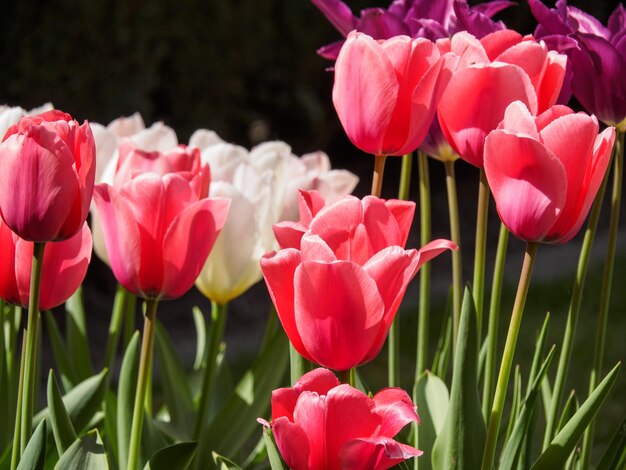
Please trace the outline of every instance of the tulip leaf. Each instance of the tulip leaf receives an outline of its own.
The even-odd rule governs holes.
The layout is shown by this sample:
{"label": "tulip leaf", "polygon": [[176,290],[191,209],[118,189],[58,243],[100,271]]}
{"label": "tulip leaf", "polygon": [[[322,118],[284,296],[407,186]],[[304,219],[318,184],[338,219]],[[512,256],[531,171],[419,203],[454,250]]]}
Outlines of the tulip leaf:
{"label": "tulip leaf", "polygon": [[506,445],[501,455],[500,461],[499,470],[514,470],[517,457],[520,453],[523,446],[524,440],[528,435],[532,422],[537,399],[540,389],[541,384],[546,375],[555,353],[555,346],[553,346],[542,364],[540,369],[535,375],[533,383],[531,384],[526,397],[512,431],[510,438],[506,441]]}
{"label": "tulip leaf", "polygon": [[149,460],[144,467],[144,470],[186,470],[189,466],[192,460],[196,450],[197,444],[196,442],[181,442],[165,447],[157,451]]}
{"label": "tulip leaf", "polygon": [[241,449],[248,439],[258,428],[256,418],[265,414],[270,402],[271,392],[280,385],[286,371],[289,360],[287,338],[282,331],[278,331],[254,363],[250,369],[246,371],[227,401],[210,425],[206,433],[200,436],[199,447],[197,455],[201,464],[209,460],[211,451],[215,451],[222,455],[234,455]]}
{"label": "tulip leaf", "polygon": [[576,444],[593,418],[607,396],[616,380],[621,365],[619,362],[607,375],[591,394],[574,415],[555,437],[534,464],[531,470],[546,470],[558,468],[563,468],[566,463]]}
{"label": "tulip leaf", "polygon": [[[101,410],[105,392],[107,385],[107,379],[108,371],[105,369],[100,373],[85,380],[80,383],[67,393],[63,397],[62,401],[68,416],[74,428],[79,434],[86,429],[96,414]],[[50,418],[50,410],[46,407],[34,417],[34,423],[38,423],[44,418]],[[53,430],[48,429],[48,433],[51,434]]]}
{"label": "tulip leaf", "polygon": [[58,453],[60,457],[72,444],[77,438],[74,428],[71,422],[64,405],[55,375],[53,370],[50,370],[47,388],[47,398],[50,417],[50,421]]}
{"label": "tulip leaf", "polygon": [[139,365],[140,351],[140,334],[137,330],[133,335],[127,347],[122,361],[118,386],[117,407],[117,436],[118,464],[120,469],[125,469],[127,465],[128,455],[132,422],[133,408],[134,404]]}
{"label": "tulip leaf", "polygon": [[433,362],[432,373],[438,377],[445,378],[447,375],[449,361],[451,352],[452,334],[452,291],[450,290],[443,317],[443,324],[437,346]]}
{"label": "tulip leaf", "polygon": [[271,431],[268,427],[264,427],[263,432],[263,442],[264,442],[271,470],[285,470],[279,453],[276,447]]}
{"label": "tulip leaf", "polygon": [[215,452],[212,453],[214,462],[219,470],[242,470],[240,466],[235,463],[231,460]]}
{"label": "tulip leaf", "polygon": [[33,434],[29,440],[18,464],[17,470],[43,470],[45,465],[46,445],[46,421],[44,418],[36,428]]}
{"label": "tulip leaf", "polygon": [[610,470],[624,467],[626,463],[626,420],[624,420],[613,437],[607,449],[596,467],[596,470]]}
{"label": "tulip leaf", "polygon": [[169,412],[171,423],[180,435],[187,437],[186,435],[190,430],[188,424],[194,422],[195,418],[195,413],[191,390],[190,390],[187,377],[169,336],[161,324],[157,322],[156,333],[156,346],[159,362],[161,382],[163,389],[165,401]]}
{"label": "tulip leaf", "polygon": [[63,385],[63,389],[67,392],[79,381],[62,338],[56,321],[53,316],[52,312],[48,311],[43,314],[50,340],[55,363],[61,376],[61,380]]}
{"label": "tulip leaf", "polygon": [[106,390],[104,404],[104,436],[106,440],[105,442],[109,453],[109,458],[117,463],[118,453],[117,426],[117,396],[109,389]]}
{"label": "tulip leaf", "polygon": [[513,394],[511,405],[511,410],[505,435],[505,442],[508,441],[513,430],[514,425],[521,410],[522,395],[521,374],[519,366],[520,365],[516,365],[514,373]]}
{"label": "tulip leaf", "polygon": [[[425,455],[432,455],[432,448],[437,435],[441,430],[444,424],[448,409],[449,401],[449,393],[446,385],[440,378],[426,370],[419,378],[414,387],[413,392],[414,402],[417,407],[420,418],[420,424],[417,428],[417,438],[416,447],[423,451]],[[425,458],[415,460],[418,470],[428,470],[432,469],[430,459]]]}
{"label": "tulip leaf", "polygon": [[561,430],[573,416],[578,408],[578,405],[575,393],[573,390],[568,397],[559,420],[557,428],[557,432]]}
{"label": "tulip leaf", "polygon": [[107,457],[103,444],[98,431],[94,429],[81,437],[74,442],[61,457],[55,466],[55,470],[82,470],[86,469],[93,470],[108,470],[109,468]]}
{"label": "tulip leaf", "polygon": [[448,411],[444,425],[434,443],[432,455],[432,466],[434,470],[463,469],[473,469],[480,468],[486,435],[486,428],[482,415],[477,379],[478,341],[477,321],[474,303],[470,291],[466,286],[461,311],[461,316],[457,340]]}
{"label": "tulip leaf", "polygon": [[196,332],[196,354],[193,369],[196,371],[201,369],[202,367],[206,351],[207,333],[206,324],[203,313],[198,307],[193,307],[192,312],[193,319]]}
{"label": "tulip leaf", "polygon": [[73,362],[79,380],[84,380],[93,375],[93,370],[90,359],[89,348],[82,291],[82,287],[81,287],[66,301],[65,308],[67,313],[66,320],[67,346],[69,356],[73,358]]}

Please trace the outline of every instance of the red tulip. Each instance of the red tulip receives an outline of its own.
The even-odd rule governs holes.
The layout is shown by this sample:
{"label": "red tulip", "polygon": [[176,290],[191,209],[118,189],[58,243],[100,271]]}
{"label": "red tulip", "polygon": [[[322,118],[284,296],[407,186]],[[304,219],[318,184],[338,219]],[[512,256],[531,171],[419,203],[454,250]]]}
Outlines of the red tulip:
{"label": "red tulip", "polygon": [[67,114],[54,110],[34,116],[26,116],[8,130],[0,147],[0,214],[10,229],[25,240],[40,242],[56,241],[68,239],[80,231],[89,211],[95,176],[95,146],[93,136],[87,121],[81,126]]}
{"label": "red tulip", "polygon": [[130,164],[121,154],[114,186],[100,184],[96,186],[94,198],[103,229],[105,242],[112,270],[120,283],[131,292],[145,298],[168,299],[179,297],[191,288],[209,254],[217,236],[224,224],[229,209],[229,200],[207,197],[209,174],[207,165],[201,165],[199,150],[182,147],[168,154],[142,152],[137,150],[126,154],[136,165],[133,169],[125,165]]}
{"label": "red tulip", "polygon": [[482,167],[484,140],[488,133],[497,127],[504,115],[504,111],[511,102],[518,100],[523,102],[533,114],[541,113],[556,102],[564,79],[566,56],[548,50],[544,44],[510,30],[500,30],[483,37],[480,41],[467,33],[458,33],[449,40],[440,42],[439,46],[444,50],[450,50],[460,56],[458,68],[449,83],[438,107],[438,117],[443,133],[454,150],[465,160],[477,167]]}
{"label": "red tulip", "polygon": [[333,91],[333,102],[343,127],[353,144],[365,152],[376,155],[401,155],[414,151],[423,140],[433,119],[437,104],[450,76],[450,64],[447,59],[452,56],[443,57],[434,43],[425,39],[412,39],[407,36],[399,36],[380,42],[363,33],[351,32],[340,52],[335,65],[335,81]]}
{"label": "red tulip", "polygon": [[[45,311],[65,302],[78,288],[84,279],[91,258],[92,246],[91,232],[85,221],[80,231],[68,239],[58,242],[47,243],[44,250],[40,296],[40,308]],[[27,307],[29,300],[31,271],[34,243],[21,239],[0,219],[0,298],[11,303]]]}
{"label": "red tulip", "polygon": [[421,455],[422,451],[396,441],[392,438],[407,424],[420,421],[414,406],[406,391],[396,388],[383,389],[371,398],[359,390],[346,384],[340,384],[334,374],[326,369],[316,369],[301,377],[292,388],[277,389],[272,394],[272,419],[271,426],[277,446],[288,467],[294,470],[355,470],[359,469],[380,470],[387,469],[407,459]]}
{"label": "red tulip", "polygon": [[608,128],[598,135],[598,120],[593,116],[575,112],[564,106],[555,106],[535,118],[521,102],[514,102],[507,108],[504,119],[497,129],[489,134],[485,142],[485,172],[495,200],[500,217],[507,228],[518,237],[529,242],[565,243],[577,233],[587,215],[607,169],[615,136],[614,128]]}
{"label": "red tulip", "polygon": [[423,264],[448,249],[457,249],[452,242],[445,240],[433,241],[420,250],[404,250],[415,205],[410,201],[386,201],[368,196],[361,201],[354,197],[347,197],[320,210],[312,219],[298,246],[266,254],[261,260],[261,267],[271,296],[283,326],[296,350],[307,359],[334,370],[345,370],[370,361],[379,353],[409,282]]}

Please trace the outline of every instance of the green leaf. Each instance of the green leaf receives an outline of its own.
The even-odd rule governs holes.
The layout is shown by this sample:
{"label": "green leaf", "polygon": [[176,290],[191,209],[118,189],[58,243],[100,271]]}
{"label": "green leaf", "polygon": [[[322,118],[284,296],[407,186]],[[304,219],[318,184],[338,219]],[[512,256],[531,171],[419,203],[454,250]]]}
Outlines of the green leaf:
{"label": "green leaf", "polygon": [[483,420],[478,388],[477,378],[478,342],[477,322],[474,304],[471,293],[466,286],[461,312],[461,316],[457,340],[450,396],[450,402],[445,423],[434,443],[432,457],[432,466],[434,470],[465,469],[471,470],[480,468],[486,435],[486,428]]}
{"label": "green leaf", "polygon": [[105,394],[104,411],[104,427],[105,431],[104,434],[106,446],[109,452],[109,457],[111,461],[118,462],[118,451],[117,428],[117,396],[108,388]]}
{"label": "green leaf", "polygon": [[51,311],[47,311],[42,315],[45,321],[51,343],[55,363],[60,373],[64,391],[69,391],[73,386],[79,382],[78,378],[68,354],[57,324]]}
{"label": "green leaf", "polygon": [[202,311],[197,307],[193,307],[192,312],[196,333],[196,354],[193,369],[196,370],[201,370],[206,352],[207,333],[206,324]]}
{"label": "green leaf", "polygon": [[204,435],[200,436],[197,456],[201,465],[210,460],[211,451],[215,451],[222,455],[233,456],[241,449],[253,432],[260,429],[256,420],[258,416],[263,416],[269,405],[272,391],[280,385],[286,371],[289,359],[287,338],[282,330],[278,332],[260,355],[250,369],[246,371],[228,400],[213,421]]}
{"label": "green leaf", "polygon": [[448,295],[443,322],[442,333],[439,338],[433,362],[432,372],[437,376],[445,379],[447,375],[449,361],[451,353],[452,333],[452,290],[450,290]]}
{"label": "green leaf", "polygon": [[596,468],[596,470],[611,470],[624,467],[619,466],[621,460],[626,460],[626,420],[624,420],[613,437],[608,447]]}
{"label": "green leaf", "polygon": [[87,333],[82,292],[82,287],[80,287],[65,304],[65,308],[67,313],[66,320],[67,346],[68,354],[73,360],[79,380],[83,380],[93,375],[93,369],[91,365],[89,349],[89,343]]}
{"label": "green leaf", "polygon": [[45,462],[46,446],[46,420],[44,419],[39,424],[28,442],[23,454],[17,467],[17,470],[43,470]]}
{"label": "green leaf", "polygon": [[578,403],[576,398],[575,391],[571,391],[565,404],[557,426],[557,432],[561,430],[573,416],[578,408]]}
{"label": "green leaf", "polygon": [[60,457],[72,444],[77,438],[74,428],[71,422],[64,405],[55,375],[53,370],[50,370],[48,381],[47,398],[51,425],[58,453]]}
{"label": "green leaf", "polygon": [[617,377],[621,363],[618,363],[598,386],[570,420],[556,436],[534,464],[531,470],[547,470],[561,468],[565,465],[576,444],[581,437],[590,422],[609,393]]}
{"label": "green leaf", "polygon": [[188,380],[181,363],[176,353],[173,345],[167,333],[161,324],[157,322],[156,331],[156,347],[159,363],[161,383],[163,387],[164,397],[169,413],[171,423],[177,431],[179,435],[189,438],[191,430],[189,424],[194,422],[195,418],[195,412],[192,397],[192,393],[188,384]]}
{"label": "green leaf", "polygon": [[163,448],[156,452],[149,460],[144,467],[144,470],[184,470],[188,468],[192,460],[196,450],[197,444],[196,442],[181,442]]}
{"label": "green leaf", "polygon": [[[74,428],[78,434],[85,430],[93,418],[101,409],[105,391],[107,386],[107,379],[108,371],[105,369],[98,374],[83,381],[63,396],[63,404]],[[35,416],[34,422],[39,423],[44,417],[49,418],[50,414],[49,409],[45,408]],[[51,429],[47,431],[51,434]]]}
{"label": "green leaf", "polygon": [[109,470],[107,456],[99,434],[97,430],[92,430],[73,443],[67,450],[59,460],[55,466],[55,470]]}
{"label": "green leaf", "polygon": [[550,313],[547,312],[541,329],[537,337],[535,344],[535,349],[529,376],[528,379],[528,389],[526,394],[526,398],[530,394],[541,363],[541,358],[543,357],[550,320]]}
{"label": "green leaf", "polygon": [[122,361],[118,386],[117,409],[117,435],[118,463],[120,469],[125,469],[127,465],[128,455],[132,422],[132,418],[139,364],[140,352],[140,334],[137,330],[133,335],[127,347]]}
{"label": "green leaf", "polygon": [[278,451],[275,444],[269,427],[264,427],[263,432],[263,439],[267,451],[268,459],[270,464],[271,470],[284,470],[284,467]]}
{"label": "green leaf", "polygon": [[[428,371],[422,374],[414,385],[413,394],[414,402],[417,407],[420,418],[420,424],[417,428],[417,440],[416,447],[423,451],[425,455],[432,455],[432,448],[437,435],[443,427],[447,413],[449,404],[449,393],[446,385],[440,378]],[[431,462],[429,458],[423,458],[416,460],[418,470],[431,470]]]}
{"label": "green leaf", "polygon": [[240,466],[235,463],[231,460],[223,456],[222,456],[215,452],[212,453],[214,462],[219,470],[242,470]]}
{"label": "green leaf", "polygon": [[505,443],[509,439],[512,432],[514,424],[521,410],[522,395],[521,374],[520,370],[519,365],[517,365],[514,372],[513,395],[511,406],[511,412],[509,417],[508,422],[507,430],[505,434]]}

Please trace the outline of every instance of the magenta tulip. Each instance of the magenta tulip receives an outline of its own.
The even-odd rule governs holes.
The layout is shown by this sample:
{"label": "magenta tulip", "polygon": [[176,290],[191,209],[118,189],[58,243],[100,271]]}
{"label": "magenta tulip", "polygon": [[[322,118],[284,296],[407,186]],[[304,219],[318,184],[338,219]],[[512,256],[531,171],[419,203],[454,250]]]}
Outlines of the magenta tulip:
{"label": "magenta tulip", "polygon": [[201,164],[199,151],[182,146],[167,154],[135,150],[121,154],[114,186],[100,184],[96,186],[94,198],[103,229],[105,242],[112,270],[120,283],[131,292],[141,297],[155,299],[169,299],[179,297],[191,288],[206,260],[218,234],[223,226],[228,212],[229,201],[218,198],[208,198],[209,174],[208,167]]}
{"label": "magenta tulip", "polygon": [[[58,242],[46,243],[43,260],[40,296],[40,306],[41,310],[47,310],[62,304],[78,289],[85,277],[91,257],[92,247],[91,231],[85,221],[80,231],[68,239]],[[27,308],[29,300],[31,271],[34,243],[22,239],[12,232],[6,224],[0,218],[0,298],[6,301]]]}
{"label": "magenta tulip", "polygon": [[435,240],[419,250],[404,250],[414,210],[414,203],[403,201],[384,201],[375,197],[366,197],[362,201],[354,197],[347,197],[320,210],[312,219],[297,248],[289,248],[266,254],[261,260],[261,267],[271,296],[283,326],[295,349],[308,360],[336,370],[345,370],[372,360],[380,351],[409,282],[423,264],[448,249],[457,249],[449,240]]}
{"label": "magenta tulip", "polygon": [[577,234],[586,217],[607,169],[615,136],[614,128],[608,128],[598,135],[598,120],[593,116],[575,112],[564,106],[555,106],[535,118],[522,102],[514,102],[507,108],[504,119],[497,129],[488,135],[485,144],[485,172],[494,197],[499,215],[506,227],[518,237],[528,242],[565,243]]}
{"label": "magenta tulip", "polygon": [[[355,470],[359,469],[378,470],[387,469],[407,459],[421,455],[422,451],[396,441],[392,438],[407,424],[420,421],[415,408],[407,393],[399,388],[385,388],[371,398],[356,388],[340,383],[332,372],[326,369],[315,369],[301,377],[292,388],[277,389],[272,394],[272,419],[271,426],[277,446],[288,467],[294,470]],[[261,419],[262,424],[269,425]]]}
{"label": "magenta tulip", "polygon": [[34,116],[26,116],[8,130],[0,147],[0,213],[7,226],[23,239],[36,242],[58,241],[68,239],[80,231],[89,211],[95,176],[95,146],[93,136],[87,122],[81,125],[67,114],[54,110]]}
{"label": "magenta tulip", "polygon": [[433,119],[438,102],[451,74],[451,55],[442,56],[434,43],[425,39],[412,39],[407,36],[398,36],[388,40],[379,42],[366,34],[353,32],[348,37],[336,61],[333,100],[337,113],[345,131],[353,144],[365,152],[376,155],[402,155],[414,151],[423,140]]}

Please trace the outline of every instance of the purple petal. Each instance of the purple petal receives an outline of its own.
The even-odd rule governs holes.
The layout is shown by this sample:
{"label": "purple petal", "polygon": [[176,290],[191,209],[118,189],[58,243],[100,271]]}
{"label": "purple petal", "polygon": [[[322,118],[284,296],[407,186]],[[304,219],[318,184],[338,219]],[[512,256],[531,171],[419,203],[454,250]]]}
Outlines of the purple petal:
{"label": "purple petal", "polygon": [[556,10],[547,8],[541,0],[527,0],[532,12],[539,24],[535,32],[535,37],[540,38],[550,35],[567,35],[573,32],[564,19]]}
{"label": "purple petal", "polygon": [[608,29],[601,24],[601,22],[591,15],[575,7],[569,6],[567,9],[568,17],[575,20],[577,24],[577,31],[581,33],[586,33],[602,37],[605,39],[609,40],[611,35]]}
{"label": "purple petal", "polygon": [[466,3],[457,0],[454,4],[454,9],[458,22],[458,26],[461,30],[465,30],[479,39],[495,31],[503,29],[504,25],[502,23],[493,21],[490,17],[481,13],[476,9],[471,9]]}
{"label": "purple petal", "polygon": [[331,23],[343,36],[347,36],[348,33],[356,28],[357,20],[348,6],[343,2],[339,0],[312,0],[312,2],[327,18]]}
{"label": "purple petal", "polygon": [[504,0],[494,0],[488,2],[482,3],[472,7],[472,11],[473,10],[490,18],[497,14],[499,12],[516,4],[515,2]]}
{"label": "purple petal", "polygon": [[382,8],[369,8],[361,11],[361,18],[357,25],[357,30],[365,33],[376,39],[387,39],[396,36],[409,34],[408,28],[402,20]]}
{"label": "purple petal", "polygon": [[617,8],[613,12],[610,16],[608,22],[608,29],[613,36],[620,34],[624,34],[626,31],[626,10],[622,4],[619,4]]}

